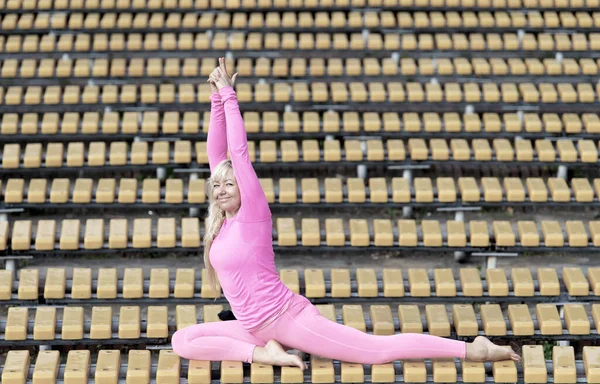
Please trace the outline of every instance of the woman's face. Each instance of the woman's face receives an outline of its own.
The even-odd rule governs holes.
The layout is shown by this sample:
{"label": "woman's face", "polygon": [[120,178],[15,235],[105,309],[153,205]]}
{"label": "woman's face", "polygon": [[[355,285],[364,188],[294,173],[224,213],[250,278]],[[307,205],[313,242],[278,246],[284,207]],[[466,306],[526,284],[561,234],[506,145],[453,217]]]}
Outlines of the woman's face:
{"label": "woman's face", "polygon": [[238,186],[232,169],[230,169],[223,180],[217,180],[213,181],[213,198],[219,205],[222,210],[231,214],[235,213],[241,204],[241,199]]}

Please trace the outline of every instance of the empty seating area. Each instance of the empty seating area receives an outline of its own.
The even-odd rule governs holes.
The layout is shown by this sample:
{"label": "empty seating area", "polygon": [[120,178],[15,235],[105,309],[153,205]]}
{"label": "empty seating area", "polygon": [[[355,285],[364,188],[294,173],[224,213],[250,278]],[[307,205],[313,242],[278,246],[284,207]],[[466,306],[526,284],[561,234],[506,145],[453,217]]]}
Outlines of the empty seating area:
{"label": "empty seating area", "polygon": [[[457,363],[446,360],[439,360],[429,363],[408,361],[403,363],[373,365],[366,369],[359,365],[332,361],[312,356],[308,372],[302,372],[299,368],[291,367],[274,368],[260,364],[252,364],[249,371],[245,371],[241,362],[222,362],[219,367],[212,367],[209,361],[185,361],[170,350],[162,350],[154,356],[149,350],[131,350],[126,354],[116,349],[101,350],[96,357],[86,350],[70,351],[65,364],[60,364],[58,351],[41,351],[33,357],[28,350],[15,350],[8,353],[6,366],[11,369],[2,376],[4,382],[25,382],[30,376],[34,380],[76,380],[84,382],[90,380],[115,382],[119,380],[155,380],[162,383],[178,383],[181,377],[192,383],[208,382],[211,376],[220,376],[224,382],[240,382],[244,380],[253,383],[275,382],[294,383],[307,379],[311,382],[390,382],[397,380],[404,382],[482,382],[490,381],[501,382],[505,380],[515,381],[521,376],[526,382],[539,383],[552,379],[558,382],[562,380],[570,382],[579,378],[593,382],[597,380],[597,362],[600,352],[597,347],[586,346],[582,348],[583,360],[576,360],[574,347],[553,347],[550,361],[545,361],[543,347],[532,345],[525,349],[522,369],[518,369],[514,362],[509,361],[490,364],[467,362]],[[37,362],[31,363],[35,356]]]}
{"label": "empty seating area", "polygon": [[[526,298],[534,303],[563,301],[582,302],[596,302],[600,296],[600,267],[589,268],[586,275],[582,269],[577,267],[549,268],[488,268],[483,275],[477,268],[467,267],[458,269],[455,274],[453,268],[408,268],[404,270],[397,268],[359,268],[355,269],[335,268],[279,269],[280,279],[295,293],[303,295],[316,303],[324,303],[323,299],[346,304],[355,302],[377,300],[384,305],[390,297],[407,303],[416,296],[428,304],[441,296],[446,302],[457,303],[489,301],[498,304],[516,303]],[[178,303],[214,303],[215,292],[205,281],[206,271],[192,268],[152,268],[145,274],[143,268],[102,268],[98,269],[76,267],[72,268],[22,269],[14,280],[8,271],[1,270],[0,301],[18,304],[31,304],[37,301],[53,304],[141,304],[169,304],[171,300]],[[217,302],[222,303],[226,300],[221,297]]]}
{"label": "empty seating area", "polygon": [[598,0],[302,0],[181,0],[177,1],[171,0],[61,0],[5,0],[0,4],[0,8],[15,12],[21,9],[28,11],[33,10],[67,10],[71,9],[90,10],[106,9],[123,10],[131,9],[140,10],[164,9],[233,10],[243,9],[247,11],[258,8],[268,10],[272,9],[283,10],[290,8],[297,10],[320,10],[324,9],[347,10],[351,7],[362,8],[381,8],[385,9],[402,8],[409,10],[413,8],[437,8],[442,11],[454,8],[492,8],[508,8],[513,9],[528,8],[549,10],[575,8],[586,9],[593,9],[600,5]]}
{"label": "empty seating area", "polygon": [[[516,76],[593,76],[598,74],[599,60],[590,58],[567,58],[560,60],[553,58],[473,58],[454,57],[428,58],[401,58],[398,62],[390,58],[299,58],[279,58],[273,59],[262,57],[257,59],[243,58],[228,61],[228,66],[246,78],[243,82],[252,82],[253,78],[269,76],[280,78],[300,78],[308,76],[315,78],[343,78],[361,76],[375,77],[382,76],[434,76],[446,77],[459,75]],[[78,78],[93,78],[99,80],[116,77],[155,78],[165,76],[195,80],[197,76],[208,76],[217,64],[217,58],[170,58],[151,57],[147,58],[121,58],[105,59],[101,58],[57,59],[48,58],[34,59],[6,59],[1,62],[0,78],[9,79],[15,78],[28,79],[34,78],[51,82],[53,78],[68,78],[73,77],[72,81],[76,83]]]}
{"label": "empty seating area", "polygon": [[[388,137],[460,137],[471,138],[475,137],[508,138],[524,137],[535,138],[543,134],[550,136],[575,136],[579,138],[595,139],[600,132],[600,116],[596,113],[541,113],[500,113],[464,114],[456,112],[437,113],[433,112],[418,113],[414,112],[344,112],[330,111],[321,113],[312,111],[278,113],[247,111],[243,115],[248,138],[270,138],[274,133],[286,138],[337,136],[358,136],[365,133]],[[101,136],[104,141],[113,141],[123,137],[140,136],[167,136],[183,138],[206,139],[210,118],[210,112],[180,111],[112,112],[93,112],[49,112],[40,114],[34,113],[5,113],[0,121],[0,141],[13,141],[16,135],[22,141],[34,141],[40,135],[47,135],[52,141],[75,135],[81,141],[93,140]]]}
{"label": "empty seating area", "polygon": [[[600,136],[600,0],[0,0],[0,268],[0,382],[9,384],[46,383],[344,383],[361,382],[600,383],[600,271],[599,166]],[[307,298],[329,319],[370,334],[422,333],[471,342],[478,335],[515,348],[523,360],[479,363],[461,359],[402,360],[372,366],[301,354],[309,370],[229,361],[189,361],[174,354],[171,338],[176,331],[197,323],[218,322],[231,303],[208,283],[208,270],[202,260],[207,223],[209,163],[207,143],[211,119],[211,85],[205,81],[224,56],[230,74],[238,73],[235,88],[248,138],[248,154],[271,209],[273,249],[279,277],[290,290]]]}
{"label": "empty seating area", "polygon": [[[303,218],[299,221],[289,217],[278,217],[274,223],[273,242],[278,251],[283,252],[286,247],[331,247],[332,251],[342,248],[359,252],[364,247],[440,249],[463,249],[471,251],[490,249],[542,251],[552,248],[575,252],[588,251],[597,251],[600,246],[600,221],[569,220],[564,222],[553,220],[534,221],[520,220],[515,223],[508,220],[495,220],[491,222],[476,220],[466,222],[454,220],[423,220],[417,224],[415,220],[405,219],[394,221],[387,219],[375,219],[371,220],[356,218],[346,220],[339,218]],[[106,220],[101,218],[52,220],[16,220],[10,228],[6,222],[0,222],[0,249],[52,255],[54,252],[97,251],[137,251],[162,249],[177,252],[198,252],[202,233],[199,218],[188,217],[184,218],[162,217],[155,220],[151,218],[115,219]]]}
{"label": "empty seating area", "polygon": [[[406,143],[403,139],[331,140],[280,140],[264,140],[248,143],[249,155],[256,168],[285,166],[292,163],[305,168],[315,168],[326,163],[338,163],[353,167],[361,163],[391,165],[398,163],[458,163],[471,166],[481,163],[498,164],[519,162],[533,165],[560,164],[577,164],[583,166],[596,166],[598,162],[598,147],[595,141],[585,139],[574,141],[567,139],[555,141],[544,139],[531,140],[527,139],[517,140],[512,143],[507,139],[473,139],[470,143],[465,139],[430,139],[410,138]],[[175,168],[187,166],[206,166],[208,162],[205,141],[192,142],[185,139],[173,142],[166,141],[104,142],[90,142],[5,144],[1,153],[2,173],[10,173],[14,170],[42,172],[66,172],[70,170],[109,171],[117,172],[135,166],[143,166],[149,168],[164,167]]]}
{"label": "empty seating area", "polygon": [[[482,85],[475,83],[429,83],[409,82],[405,84],[394,82],[387,83],[375,82],[366,83],[352,82],[348,84],[341,82],[333,82],[293,83],[277,82],[273,84],[240,84],[237,88],[239,102],[262,104],[259,108],[263,110],[268,102],[281,103],[380,103],[388,109],[392,109],[392,103],[466,103],[543,104],[545,111],[550,111],[552,104],[575,104],[572,110],[585,112],[586,104],[597,104],[600,85],[594,86],[588,83],[539,83],[506,83],[496,84],[490,83]],[[68,110],[68,105],[76,104],[91,105],[135,104],[140,103],[149,105],[194,104],[209,104],[210,89],[208,84],[160,84],[123,85],[105,84],[106,85],[32,86],[23,87],[15,85],[0,89],[0,103],[5,112],[29,110],[31,105],[60,105],[57,110]]]}
{"label": "empty seating area", "polygon": [[354,29],[367,28],[373,30],[392,28],[430,29],[445,28],[523,28],[528,29],[571,28],[588,29],[600,26],[600,12],[591,13],[586,12],[552,11],[531,11],[526,14],[518,12],[471,12],[414,12],[400,12],[384,11],[380,13],[374,10],[364,11],[355,11],[346,12],[281,12],[263,12],[204,13],[199,15],[194,12],[182,13],[178,12],[168,13],[110,13],[81,12],[45,14],[6,14],[0,21],[1,28],[5,31],[36,30],[91,30],[134,29],[138,30],[155,29],[207,29],[211,28],[224,29],[339,29]]}
{"label": "empty seating area", "polygon": [[[470,205],[493,206],[506,203],[517,206],[536,205],[540,207],[559,204],[600,204],[600,179],[574,178],[568,181],[555,177],[546,179],[537,177],[526,178],[508,177],[502,179],[494,177],[485,177],[478,179],[471,177],[440,177],[436,178],[416,177],[411,181],[401,177],[385,178],[348,178],[344,181],[338,178],[282,178],[277,179],[267,178],[259,179],[271,208],[293,206],[297,209],[330,205],[336,208],[347,206],[354,208],[370,207],[374,205],[397,206],[451,206]],[[141,207],[168,205],[172,208],[181,207],[206,207],[208,203],[206,195],[206,183],[204,179],[186,179],[170,178],[163,182],[157,178],[146,178],[142,181],[132,178],[78,178],[74,180],[63,178],[48,179],[40,178],[29,179],[11,178],[6,181],[3,192],[0,196],[0,206],[9,207],[68,209],[118,207],[126,206],[130,209]]]}
{"label": "empty seating area", "polygon": [[0,36],[0,58],[12,53],[31,54],[35,57],[46,57],[48,53],[57,58],[64,53],[117,52],[127,53],[140,52],[155,54],[160,51],[246,51],[300,50],[309,53],[320,50],[379,51],[380,55],[399,50],[425,53],[438,50],[443,51],[517,52],[525,53],[537,51],[544,53],[558,50],[581,56],[582,52],[600,49],[599,32],[555,33],[525,33],[521,38],[516,32],[496,33],[410,33],[402,34],[373,32],[366,36],[359,32],[349,33],[320,33],[264,32],[253,32],[249,33],[232,31],[215,33],[199,32],[98,33],[62,34],[58,36],[49,33],[43,34],[17,34]]}

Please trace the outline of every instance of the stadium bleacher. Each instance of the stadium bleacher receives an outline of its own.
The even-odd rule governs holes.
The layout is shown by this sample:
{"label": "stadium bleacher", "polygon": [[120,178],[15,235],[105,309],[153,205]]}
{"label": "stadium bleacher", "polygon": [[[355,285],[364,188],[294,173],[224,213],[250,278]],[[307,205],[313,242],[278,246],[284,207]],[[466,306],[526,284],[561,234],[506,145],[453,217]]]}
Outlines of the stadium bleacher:
{"label": "stadium bleacher", "polygon": [[[600,0],[0,0],[0,264],[0,383],[259,383],[448,382],[600,383],[600,264],[595,259],[600,247],[600,177],[598,173],[600,141]],[[248,135],[250,156],[273,213],[273,245],[278,261],[294,260],[296,267],[279,267],[280,278],[291,290],[308,298],[329,319],[377,336],[410,331],[469,341],[480,335],[517,348],[523,360],[488,363],[441,359],[369,365],[305,356],[309,370],[229,361],[187,361],[171,351],[170,338],[179,329],[200,322],[221,321],[218,314],[230,305],[209,286],[201,259],[207,201],[205,180],[209,175],[206,143],[210,117],[210,87],[206,80],[220,58],[225,56],[231,73],[240,73],[235,85]],[[401,269],[387,262],[416,255]],[[362,267],[344,260],[363,256]]]}

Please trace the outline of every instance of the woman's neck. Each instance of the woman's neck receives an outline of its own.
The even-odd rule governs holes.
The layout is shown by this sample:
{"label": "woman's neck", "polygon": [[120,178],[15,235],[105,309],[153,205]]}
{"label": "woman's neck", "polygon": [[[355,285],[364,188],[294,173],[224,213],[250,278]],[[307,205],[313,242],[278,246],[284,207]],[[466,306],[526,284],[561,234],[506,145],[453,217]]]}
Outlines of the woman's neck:
{"label": "woman's neck", "polygon": [[238,211],[238,210],[233,211],[235,212],[230,212],[226,211],[225,214],[225,215],[227,219],[231,219],[234,218]]}

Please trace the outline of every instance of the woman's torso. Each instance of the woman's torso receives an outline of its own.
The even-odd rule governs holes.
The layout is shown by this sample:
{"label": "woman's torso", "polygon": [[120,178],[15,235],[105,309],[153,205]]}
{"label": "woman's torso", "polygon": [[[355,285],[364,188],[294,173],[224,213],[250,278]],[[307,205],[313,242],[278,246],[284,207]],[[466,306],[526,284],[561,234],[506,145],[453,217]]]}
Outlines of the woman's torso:
{"label": "woman's torso", "polygon": [[265,321],[272,321],[274,317],[279,316],[293,298],[294,294],[280,279],[275,264],[272,242],[272,219],[251,223],[240,222],[234,219],[226,219],[219,233],[214,240],[210,252],[210,261],[216,271],[225,296],[229,302],[236,317],[245,329],[252,330],[260,328]]}

